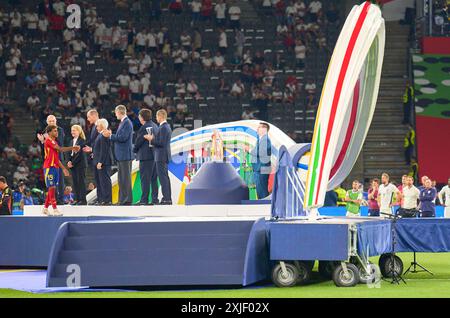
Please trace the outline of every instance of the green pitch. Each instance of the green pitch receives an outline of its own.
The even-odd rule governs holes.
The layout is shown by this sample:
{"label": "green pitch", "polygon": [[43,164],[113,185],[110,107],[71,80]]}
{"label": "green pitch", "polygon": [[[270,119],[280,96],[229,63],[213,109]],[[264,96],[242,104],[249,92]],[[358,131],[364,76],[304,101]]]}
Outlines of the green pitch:
{"label": "green pitch", "polygon": [[[433,272],[433,276],[426,273],[409,274],[405,277],[407,284],[393,285],[389,282],[383,280],[378,288],[370,288],[366,285],[361,285],[351,288],[337,288],[332,281],[322,281],[316,271],[313,276],[314,282],[306,286],[298,286],[290,288],[279,288],[271,286],[261,286],[232,289],[219,289],[194,291],[190,290],[182,291],[154,291],[132,292],[84,292],[37,294],[4,289],[0,289],[0,297],[23,297],[46,298],[54,297],[87,298],[113,297],[128,298],[187,298],[191,297],[200,298],[245,298],[249,297],[262,298],[313,298],[336,297],[349,297],[353,298],[364,297],[385,297],[389,298],[422,297],[450,297],[450,253],[417,253],[418,262]],[[406,270],[412,260],[412,253],[402,253],[398,255],[402,258]],[[372,259],[373,262],[378,262],[378,257]],[[315,270],[317,271],[317,262]]]}

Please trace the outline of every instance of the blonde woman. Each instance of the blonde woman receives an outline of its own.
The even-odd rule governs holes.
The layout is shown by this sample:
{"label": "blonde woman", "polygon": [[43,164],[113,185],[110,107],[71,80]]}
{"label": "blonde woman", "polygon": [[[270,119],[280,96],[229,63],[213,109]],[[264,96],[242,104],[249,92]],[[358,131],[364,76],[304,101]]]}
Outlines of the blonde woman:
{"label": "blonde woman", "polygon": [[[87,164],[86,154],[82,151],[74,152],[73,150],[70,155],[70,158],[67,164],[68,168],[70,168],[73,182],[73,187],[76,200],[74,204],[79,205],[86,205],[86,191],[85,176]],[[79,125],[73,125],[71,128],[71,134],[73,138],[72,142],[73,146],[78,145],[82,149],[86,144],[86,140],[85,135],[81,126]]]}

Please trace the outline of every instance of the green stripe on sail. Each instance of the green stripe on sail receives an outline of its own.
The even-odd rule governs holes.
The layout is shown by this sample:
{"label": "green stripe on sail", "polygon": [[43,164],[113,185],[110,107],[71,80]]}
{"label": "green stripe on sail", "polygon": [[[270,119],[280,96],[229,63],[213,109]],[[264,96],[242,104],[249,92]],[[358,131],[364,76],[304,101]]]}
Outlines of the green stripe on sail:
{"label": "green stripe on sail", "polygon": [[315,151],[314,156],[314,160],[311,172],[311,181],[309,189],[308,206],[311,206],[313,202],[314,193],[316,178],[316,172],[319,160],[320,154],[320,124],[318,128],[318,133],[316,139]]}

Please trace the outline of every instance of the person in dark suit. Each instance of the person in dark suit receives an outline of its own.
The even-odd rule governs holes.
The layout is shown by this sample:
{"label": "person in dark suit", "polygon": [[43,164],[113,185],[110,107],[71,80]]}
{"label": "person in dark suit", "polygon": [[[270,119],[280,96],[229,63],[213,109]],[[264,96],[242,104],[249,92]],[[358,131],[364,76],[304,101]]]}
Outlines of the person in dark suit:
{"label": "person in dark suit", "polygon": [[[75,195],[76,205],[86,205],[86,191],[85,176],[87,164],[86,155],[83,151],[76,152],[72,151],[67,166],[71,169],[72,173],[72,177],[74,193]],[[79,145],[81,150],[86,144],[85,138],[86,139],[85,135],[81,126],[77,125],[73,125],[71,128],[71,133],[73,137],[72,145],[74,146]]]}
{"label": "person in dark suit", "polygon": [[105,119],[98,119],[96,127],[99,133],[93,145],[93,162],[96,168],[95,173],[95,177],[97,185],[97,204],[102,205],[110,205],[112,201],[112,185],[110,177],[111,167],[112,163],[111,152],[111,142],[109,138],[103,136],[103,132],[108,128],[108,121]]}
{"label": "person in dark suit", "polygon": [[151,183],[152,195],[152,205],[158,201],[158,190],[156,170],[154,158],[154,149],[144,137],[144,135],[148,134],[147,130],[151,128],[153,134],[159,127],[151,120],[152,116],[152,112],[148,109],[142,109],[139,113],[139,120],[142,125],[137,134],[134,147],[134,151],[136,154],[136,158],[139,162],[140,179],[141,183],[142,195],[139,204],[142,205],[147,205],[148,203],[150,188]]}
{"label": "person in dark suit", "polygon": [[168,164],[171,159],[171,153],[170,144],[172,131],[167,121],[167,113],[163,108],[157,112],[156,116],[159,126],[155,134],[151,135],[148,134],[144,136],[154,147],[154,152],[157,174],[161,186],[163,197],[160,204],[165,205],[172,205],[171,192],[171,186],[168,171]]}
{"label": "person in dark suit", "polygon": [[114,154],[117,161],[118,167],[119,200],[119,205],[131,205],[133,201],[132,193],[131,174],[133,156],[132,147],[133,125],[131,121],[127,116],[127,108],[123,105],[118,105],[115,109],[115,113],[116,117],[120,122],[119,126],[115,134],[112,134],[111,130],[103,130],[103,136],[110,139],[114,144]]}
{"label": "person in dark suit", "polygon": [[[60,147],[64,147],[65,134],[63,129],[57,125],[57,118],[53,115],[48,115],[46,121],[48,126],[44,127],[41,131],[37,133],[37,137],[40,142],[41,146],[41,151],[43,162],[44,160],[44,143],[47,136],[45,132],[46,127],[51,126],[57,126],[57,127],[58,133],[57,142]],[[60,167],[59,175],[58,173],[59,177],[57,188],[57,204],[64,204],[64,194],[65,184],[64,175]],[[61,162],[65,162],[63,152],[59,152],[59,159]]]}
{"label": "person in dark suit", "polygon": [[[82,149],[85,154],[86,152],[87,158],[87,165],[92,169],[92,173],[95,177],[97,169],[93,162],[93,150],[92,148],[99,133],[97,129],[96,124],[99,119],[99,114],[97,110],[96,109],[92,109],[87,112],[86,117],[90,125],[90,131],[87,139],[86,140],[86,144]],[[97,179],[96,182],[97,184]]]}
{"label": "person in dark suit", "polygon": [[[268,134],[270,127],[267,123],[261,122],[258,127],[257,131],[258,135],[257,143],[255,147],[250,153],[253,170],[254,182],[255,182],[258,199],[263,199],[269,195],[268,186],[268,182],[271,171],[271,150],[272,146]],[[248,153],[249,151],[248,145],[244,148]]]}

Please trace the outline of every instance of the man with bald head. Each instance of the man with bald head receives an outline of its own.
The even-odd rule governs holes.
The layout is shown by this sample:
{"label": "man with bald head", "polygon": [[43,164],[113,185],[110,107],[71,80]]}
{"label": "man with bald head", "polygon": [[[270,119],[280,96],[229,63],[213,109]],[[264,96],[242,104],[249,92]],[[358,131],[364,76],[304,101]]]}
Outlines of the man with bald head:
{"label": "man with bald head", "polygon": [[[37,139],[39,140],[41,147],[41,151],[43,162],[44,160],[44,143],[48,136],[45,132],[46,127],[49,126],[57,126],[58,136],[56,141],[59,147],[64,147],[65,134],[63,129],[57,125],[57,118],[53,115],[48,115],[46,121],[47,125],[48,126],[44,127],[37,133]],[[64,175],[60,167],[59,176],[57,190],[57,204],[63,204],[64,200],[64,192],[65,186],[64,179]],[[64,163],[64,156],[63,152],[59,152],[59,160]]]}

